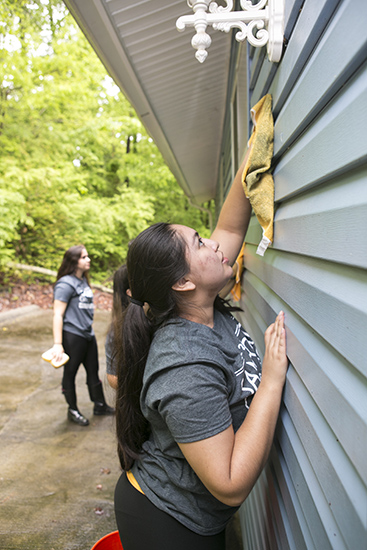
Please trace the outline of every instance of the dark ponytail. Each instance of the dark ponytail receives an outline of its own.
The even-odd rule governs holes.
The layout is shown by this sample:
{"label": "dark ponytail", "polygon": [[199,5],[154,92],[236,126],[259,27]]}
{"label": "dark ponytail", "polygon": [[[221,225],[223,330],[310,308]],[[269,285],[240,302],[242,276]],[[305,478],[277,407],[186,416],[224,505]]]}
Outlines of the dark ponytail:
{"label": "dark ponytail", "polygon": [[186,243],[170,224],[158,223],[148,228],[135,238],[129,249],[127,263],[130,291],[134,300],[148,305],[149,309],[145,312],[142,306],[131,302],[119,320],[114,323],[114,334],[115,352],[118,368],[118,381],[116,415],[116,423],[119,458],[123,469],[128,470],[141,453],[143,444],[149,436],[149,426],[141,411],[140,399],[144,370],[154,332],[167,321],[179,314],[180,304],[180,293],[172,290],[172,286],[190,270],[186,258]]}

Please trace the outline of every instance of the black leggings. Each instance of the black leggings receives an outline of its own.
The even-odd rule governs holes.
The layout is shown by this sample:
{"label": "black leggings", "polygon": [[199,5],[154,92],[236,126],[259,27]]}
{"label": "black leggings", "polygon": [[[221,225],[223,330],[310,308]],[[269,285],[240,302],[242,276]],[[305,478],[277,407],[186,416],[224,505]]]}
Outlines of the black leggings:
{"label": "black leggings", "polygon": [[124,550],[225,550],[225,531],[213,536],[205,536],[194,533],[168,514],[158,509],[148,498],[133,487],[128,480],[124,472],[116,485],[115,494],[115,514],[120,537]]}
{"label": "black leggings", "polygon": [[66,331],[63,331],[63,346],[66,354],[70,357],[69,361],[65,364],[62,382],[62,386],[63,390],[71,390],[75,388],[75,380],[80,364],[83,364],[85,368],[87,376],[87,383],[89,387],[99,384],[98,370],[99,370],[97,341],[94,335],[91,341],[82,337]]}

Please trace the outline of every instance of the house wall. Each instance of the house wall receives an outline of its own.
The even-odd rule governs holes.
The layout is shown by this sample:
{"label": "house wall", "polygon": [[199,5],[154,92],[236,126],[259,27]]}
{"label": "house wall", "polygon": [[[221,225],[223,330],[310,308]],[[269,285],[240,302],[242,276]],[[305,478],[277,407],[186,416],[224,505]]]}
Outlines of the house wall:
{"label": "house wall", "polygon": [[262,232],[256,218],[252,218],[246,238],[241,320],[255,340],[260,352],[264,352],[263,333],[280,309],[285,310],[289,368],[282,407],[271,455],[267,466],[240,512],[244,550],[280,549],[361,550],[367,546],[367,227],[367,50],[366,39],[367,3],[363,0],[286,0],[285,50],[280,64],[269,63],[264,51],[234,44],[232,55],[233,70],[228,95],[228,107],[224,130],[220,197],[225,196],[234,172],[244,153],[249,131],[248,110],[266,93],[272,93],[275,129],[274,148],[275,215],[273,246],[261,257],[255,254]]}

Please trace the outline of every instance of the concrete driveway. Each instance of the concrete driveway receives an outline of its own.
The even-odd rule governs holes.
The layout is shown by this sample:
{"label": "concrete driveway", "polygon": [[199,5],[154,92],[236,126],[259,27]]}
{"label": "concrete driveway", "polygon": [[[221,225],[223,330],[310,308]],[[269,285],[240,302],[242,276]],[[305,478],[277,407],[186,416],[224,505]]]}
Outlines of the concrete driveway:
{"label": "concrete driveway", "polygon": [[[41,359],[41,354],[52,345],[52,310],[41,310],[36,306],[28,306],[0,314],[0,550],[90,550],[95,542],[108,533],[116,530],[113,506],[114,487],[120,474],[114,431],[114,418],[93,416],[85,379],[84,367],[80,367],[77,378],[78,407],[90,421],[89,427],[81,427],[66,420],[67,407],[61,392],[62,369],[56,369]],[[99,347],[100,375],[109,404],[114,405],[114,392],[107,384],[105,371],[104,342],[110,318],[110,312],[96,310],[94,327]],[[228,550],[241,549],[238,521],[234,520],[228,528]]]}
{"label": "concrete driveway", "polygon": [[[120,469],[117,457],[114,430],[114,419],[110,417],[94,417],[86,385],[84,368],[80,367],[77,379],[77,391],[80,410],[91,420],[90,427],[82,427],[68,422],[66,417],[67,407],[61,392],[62,369],[57,370],[41,359],[41,354],[52,345],[52,311],[42,310],[34,305],[0,315],[0,540],[0,549],[88,550],[104,535],[116,529],[113,507],[114,486],[120,474]],[[100,364],[100,377],[104,384],[108,402],[112,404],[114,400],[114,391],[106,384],[104,350],[104,340],[110,317],[110,312],[97,311],[94,326],[99,346]]]}

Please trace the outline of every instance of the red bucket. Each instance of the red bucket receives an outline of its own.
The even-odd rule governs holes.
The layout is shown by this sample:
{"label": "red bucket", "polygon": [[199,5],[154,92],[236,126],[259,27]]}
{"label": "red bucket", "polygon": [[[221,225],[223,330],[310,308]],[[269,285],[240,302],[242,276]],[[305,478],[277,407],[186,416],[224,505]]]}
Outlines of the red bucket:
{"label": "red bucket", "polygon": [[118,530],[108,534],[95,543],[91,550],[123,550],[123,547],[121,543]]}

